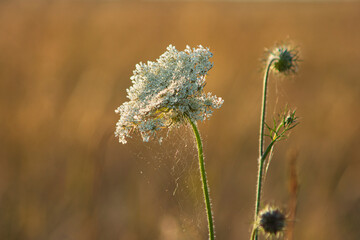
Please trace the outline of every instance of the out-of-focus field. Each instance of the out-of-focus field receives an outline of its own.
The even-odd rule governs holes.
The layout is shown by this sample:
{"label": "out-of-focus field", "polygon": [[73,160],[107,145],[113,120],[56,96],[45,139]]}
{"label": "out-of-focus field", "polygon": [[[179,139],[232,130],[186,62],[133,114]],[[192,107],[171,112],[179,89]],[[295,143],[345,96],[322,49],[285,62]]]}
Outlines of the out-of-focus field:
{"label": "out-of-focus field", "polygon": [[45,240],[70,239],[78,240],[101,239],[143,240],[152,239],[168,240],[207,239],[206,221],[197,166],[197,158],[193,137],[187,127],[172,131],[162,145],[155,143],[143,143],[137,135],[125,145],[120,144],[113,134],[118,116],[113,112],[126,98],[126,92],[135,64],[141,61],[155,60],[170,43],[182,51],[187,44],[194,47],[199,44],[209,47],[213,53],[214,68],[210,72],[206,89],[225,99],[224,105],[209,121],[199,124],[204,141],[205,153],[218,239],[248,239],[252,221],[255,195],[257,150],[262,81],[262,59],[265,47],[270,47],[289,36],[301,49],[300,73],[294,77],[270,80],[268,116],[277,114],[287,102],[290,107],[296,107],[301,123],[292,133],[288,140],[278,145],[264,188],[264,201],[286,208],[289,204],[289,154],[297,152],[297,169],[300,185],[297,214],[295,218],[295,239],[360,239],[360,137],[360,3],[354,3],[186,3],[56,2],[16,2],[7,1],[0,3],[0,239]]}

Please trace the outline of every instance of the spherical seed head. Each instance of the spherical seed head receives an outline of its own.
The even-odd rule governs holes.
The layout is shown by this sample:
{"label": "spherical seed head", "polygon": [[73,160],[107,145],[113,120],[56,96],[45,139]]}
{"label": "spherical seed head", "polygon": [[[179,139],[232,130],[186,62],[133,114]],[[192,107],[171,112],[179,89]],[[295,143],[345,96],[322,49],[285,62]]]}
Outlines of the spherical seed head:
{"label": "spherical seed head", "polygon": [[122,104],[115,112],[120,114],[120,118],[116,126],[115,135],[119,137],[119,142],[126,143],[127,138],[133,130],[138,130],[144,141],[148,141],[159,130],[163,128],[170,127],[179,126],[184,123],[184,116],[188,117],[194,122],[207,119],[212,115],[212,109],[220,108],[223,103],[223,99],[209,93],[204,93],[205,79],[207,72],[211,69],[213,65],[208,59],[212,57],[212,53],[208,49],[201,46],[197,48],[191,49],[188,45],[184,51],[178,51],[173,45],[167,46],[167,51],[159,57],[156,62],[149,61],[145,64],[141,63],[136,65],[136,67],[131,78],[133,85],[127,90],[129,101]]}
{"label": "spherical seed head", "polygon": [[286,74],[295,73],[297,72],[299,57],[299,53],[297,49],[289,45],[281,45],[274,48],[270,51],[269,50],[270,55],[269,56],[268,61],[273,61],[272,65],[272,69],[280,73]]}
{"label": "spherical seed head", "polygon": [[279,208],[275,208],[268,206],[259,213],[258,224],[258,225],[263,232],[269,236],[278,236],[285,229],[286,219],[285,215],[284,214]]}

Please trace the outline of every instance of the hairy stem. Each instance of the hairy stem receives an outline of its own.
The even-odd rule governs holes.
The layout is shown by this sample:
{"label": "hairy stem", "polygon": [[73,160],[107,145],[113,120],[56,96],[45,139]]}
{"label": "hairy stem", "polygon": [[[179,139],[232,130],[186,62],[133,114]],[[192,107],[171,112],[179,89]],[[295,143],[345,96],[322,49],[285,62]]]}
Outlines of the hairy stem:
{"label": "hairy stem", "polygon": [[264,155],[267,156],[267,152],[270,146],[269,158],[267,160],[265,164],[265,170],[263,174],[263,179],[265,179],[267,174],[268,169],[273,155],[274,147],[275,142],[277,141],[284,135],[285,131],[279,134],[278,133],[283,125],[284,127],[284,122],[282,121],[279,125],[275,131],[273,136],[272,138],[272,142],[271,142],[266,150]]}
{"label": "hairy stem", "polygon": [[[274,58],[268,62],[265,73],[263,81],[263,96],[261,112],[260,128],[259,149],[258,168],[257,185],[256,198],[255,209],[254,224],[256,224],[260,206],[261,198],[261,194],[263,174],[263,170],[264,164],[267,154],[264,157],[264,134],[265,122],[267,94],[267,85],[270,71],[272,63],[277,59]],[[251,238],[257,240],[258,238],[258,232],[256,228],[255,228]]]}
{"label": "hairy stem", "polygon": [[267,87],[268,79],[272,63],[276,60],[275,58],[268,62],[265,73],[263,81],[263,95],[261,112],[260,129],[259,148],[259,158],[263,155],[264,149],[264,137],[265,119],[266,111],[267,91]]}
{"label": "hairy stem", "polygon": [[187,115],[187,118],[193,129],[195,136],[197,144],[199,163],[199,168],[201,176],[204,199],[206,207],[207,216],[209,233],[209,240],[213,240],[215,239],[214,226],[212,214],[212,213],[209,190],[205,168],[203,150],[202,145],[202,141],[199,132],[195,123],[191,121],[191,120]]}

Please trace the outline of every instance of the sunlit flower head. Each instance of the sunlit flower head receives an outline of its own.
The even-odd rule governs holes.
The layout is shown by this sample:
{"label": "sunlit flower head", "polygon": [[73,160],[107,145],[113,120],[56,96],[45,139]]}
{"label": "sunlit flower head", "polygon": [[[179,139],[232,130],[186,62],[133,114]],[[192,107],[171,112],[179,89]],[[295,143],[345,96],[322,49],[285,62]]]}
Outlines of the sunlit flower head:
{"label": "sunlit flower head", "polygon": [[210,117],[214,109],[220,108],[223,103],[223,99],[209,93],[204,93],[205,77],[213,65],[208,59],[212,57],[212,53],[201,45],[197,48],[191,49],[188,45],[184,51],[178,51],[174,46],[169,45],[166,52],[161,55],[155,62],[148,61],[146,64],[142,63],[137,64],[135,69],[131,78],[133,85],[127,91],[129,100],[114,111],[120,114],[120,118],[116,125],[115,135],[119,138],[119,142],[126,143],[126,138],[130,137],[131,131],[138,130],[145,142],[155,135],[157,131],[163,128],[179,126],[184,123],[185,116],[189,117],[193,122],[200,120],[204,120]]}

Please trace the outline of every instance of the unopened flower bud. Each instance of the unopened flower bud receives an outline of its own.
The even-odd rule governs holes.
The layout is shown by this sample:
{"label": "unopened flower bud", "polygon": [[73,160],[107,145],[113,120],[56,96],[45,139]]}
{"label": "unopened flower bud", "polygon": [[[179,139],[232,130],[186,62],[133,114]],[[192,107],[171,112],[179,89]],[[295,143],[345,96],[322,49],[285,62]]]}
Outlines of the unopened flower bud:
{"label": "unopened flower bud", "polygon": [[296,73],[297,69],[297,64],[299,60],[299,53],[297,49],[292,47],[289,45],[282,45],[276,47],[270,51],[269,59],[267,60],[272,61],[273,61],[272,68],[276,71],[283,74]]}

